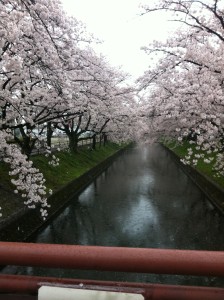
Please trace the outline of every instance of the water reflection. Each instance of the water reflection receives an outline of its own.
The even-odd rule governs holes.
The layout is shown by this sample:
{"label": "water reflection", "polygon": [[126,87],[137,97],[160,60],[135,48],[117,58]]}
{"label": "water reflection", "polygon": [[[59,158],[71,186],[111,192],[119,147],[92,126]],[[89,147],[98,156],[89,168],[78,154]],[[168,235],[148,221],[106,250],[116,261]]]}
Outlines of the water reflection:
{"label": "water reflection", "polygon": [[[224,219],[200,191],[183,172],[166,151],[159,144],[132,149],[120,157],[78,197],[48,226],[35,237],[34,242],[47,243],[60,243],[69,244],[115,246],[159,248],[168,248],[208,250],[224,250],[224,242],[223,235]],[[110,280],[122,280],[187,284],[223,285],[223,279],[176,276],[137,274],[109,273],[78,271],[50,270],[46,271],[38,268],[16,268],[13,272],[25,274],[66,277],[90,278]]]}
{"label": "water reflection", "polygon": [[121,212],[116,218],[117,218],[120,224],[121,225],[119,229],[122,233],[123,234],[127,236],[128,238],[137,240],[139,235],[147,234],[148,230],[148,229],[151,225],[152,227],[156,225],[158,221],[158,215],[155,208],[153,206],[144,195],[142,195],[138,198],[138,202],[133,205],[128,212],[126,210],[126,215]]}

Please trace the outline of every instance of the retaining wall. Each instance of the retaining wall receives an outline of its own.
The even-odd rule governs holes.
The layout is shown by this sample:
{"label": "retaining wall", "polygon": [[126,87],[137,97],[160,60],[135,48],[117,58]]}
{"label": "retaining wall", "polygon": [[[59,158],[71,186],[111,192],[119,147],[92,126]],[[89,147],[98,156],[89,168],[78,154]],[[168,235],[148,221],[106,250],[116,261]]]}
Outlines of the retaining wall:
{"label": "retaining wall", "polygon": [[172,150],[163,145],[163,146],[171,155],[176,162],[180,165],[183,170],[191,179],[200,189],[214,205],[218,208],[220,212],[224,214],[224,189],[222,188],[214,182],[207,176],[202,173],[191,166],[187,165],[185,165],[180,161],[180,157],[175,154]]}

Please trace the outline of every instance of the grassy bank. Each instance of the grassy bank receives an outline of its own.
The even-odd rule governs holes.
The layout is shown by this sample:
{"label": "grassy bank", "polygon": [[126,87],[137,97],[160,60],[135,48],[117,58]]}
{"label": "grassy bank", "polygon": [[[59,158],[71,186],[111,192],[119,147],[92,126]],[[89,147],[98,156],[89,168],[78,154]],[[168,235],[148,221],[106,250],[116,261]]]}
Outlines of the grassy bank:
{"label": "grassy bank", "polygon": [[[218,177],[217,178],[216,173],[213,168],[213,164],[212,163],[208,164],[204,162],[204,158],[203,160],[202,158],[198,160],[198,163],[196,167],[195,165],[195,169],[199,171],[210,178],[213,181],[223,188],[224,188],[224,177],[222,176]],[[187,149],[190,148],[192,148],[192,150],[195,146],[188,143],[190,142],[186,141],[185,141],[181,144],[176,144],[178,143],[171,141],[173,142],[169,142],[165,143],[165,146],[169,148],[171,150],[177,155],[181,158],[184,158],[188,153]],[[215,153],[213,153],[214,161],[215,159]],[[206,153],[204,153],[205,157],[206,159]]]}
{"label": "grassy bank", "polygon": [[[78,153],[59,152],[54,155],[59,158],[60,162],[59,166],[55,167],[48,164],[49,160],[43,155],[39,155],[32,157],[33,162],[35,167],[36,167],[43,173],[46,180],[46,184],[47,188],[52,189],[54,193],[56,191],[69,182],[78,177],[110,156],[116,152],[120,149],[124,147],[124,145],[120,146],[116,144],[112,143],[108,143],[105,147],[102,147],[95,150],[91,150],[86,148],[80,149]],[[9,169],[7,165],[2,162],[0,164],[0,190],[1,194],[0,199],[0,205],[2,208],[2,219],[6,218],[21,208],[24,207],[23,203],[23,199],[20,199],[13,191],[15,187],[11,184],[10,178],[8,174]]]}
{"label": "grassy bank", "polygon": [[59,166],[55,167],[48,164],[48,159],[42,155],[36,156],[32,158],[35,167],[36,167],[43,173],[46,180],[46,186],[54,191],[61,187],[72,180],[78,177],[117,151],[123,147],[113,143],[109,143],[104,147],[102,147],[96,150],[92,150],[84,148],[77,153],[63,152],[59,152],[54,155],[60,159]]}

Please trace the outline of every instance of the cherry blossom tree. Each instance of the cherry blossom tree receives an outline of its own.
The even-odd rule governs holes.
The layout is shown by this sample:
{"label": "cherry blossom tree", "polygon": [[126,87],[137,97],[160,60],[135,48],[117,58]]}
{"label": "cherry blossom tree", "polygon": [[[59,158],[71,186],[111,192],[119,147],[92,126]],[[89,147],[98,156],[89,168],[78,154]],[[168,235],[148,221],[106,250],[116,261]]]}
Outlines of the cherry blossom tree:
{"label": "cherry blossom tree", "polygon": [[[223,89],[223,28],[222,10],[220,6],[220,1],[159,1],[151,5],[143,7],[146,13],[158,10],[165,10],[174,14],[174,20],[183,24],[173,37],[169,38],[166,42],[156,42],[143,49],[150,55],[154,57],[156,52],[159,56],[158,63],[153,65],[139,80],[140,88],[146,90],[148,101],[148,117],[151,130],[155,137],[162,136],[175,137],[180,140],[187,138],[192,140],[189,142],[196,145],[188,149],[188,154],[183,163],[192,163],[196,165],[200,157],[206,155],[203,160],[208,163],[214,159],[214,155],[209,155],[215,152],[219,153],[216,157],[216,167],[221,174],[223,174],[223,134],[224,129],[223,124],[224,112]],[[205,154],[201,153],[202,149]]]}
{"label": "cherry blossom tree", "polygon": [[[77,151],[78,142],[88,138],[91,136],[93,141],[93,149],[95,148],[96,136],[105,136],[105,130],[109,123],[113,122],[114,116],[114,112],[118,110],[116,106],[119,106],[119,111],[122,112],[127,101],[127,96],[134,92],[125,82],[127,75],[123,73],[119,70],[111,67],[103,56],[97,56],[92,49],[88,48],[82,51],[83,67],[82,73],[79,77],[80,81],[80,85],[79,89],[74,96],[75,101],[74,102],[76,109],[78,108],[76,116],[64,116],[55,126],[66,134],[69,139],[69,146],[71,151]],[[70,81],[72,81],[75,76],[73,75]],[[130,97],[129,102],[131,102],[131,97]]]}
{"label": "cherry blossom tree", "polygon": [[[10,174],[16,178],[11,181],[17,186],[16,192],[21,192],[23,197],[27,197],[26,205],[33,208],[35,203],[46,206],[46,199],[42,197],[46,193],[42,176],[27,159],[37,138],[34,138],[34,129],[42,128],[37,134],[40,135],[46,123],[66,115],[71,115],[75,113],[71,106],[71,85],[67,74],[73,69],[83,69],[77,58],[79,52],[78,43],[85,41],[79,36],[82,29],[76,21],[68,18],[63,14],[59,1],[19,1],[1,0],[0,5],[0,82],[1,86],[0,95],[0,128],[1,134],[0,152],[5,162],[9,163],[12,169]],[[21,137],[13,136],[16,129],[20,131]],[[9,143],[14,137],[20,148],[15,144]],[[41,207],[43,218],[47,212]]]}
{"label": "cherry blossom tree", "polygon": [[[94,137],[101,134],[117,136],[117,140],[127,138],[130,121],[128,116],[133,99],[132,95],[133,91],[123,83],[127,77],[120,72],[110,67],[103,57],[95,54],[90,45],[92,38],[85,30],[82,24],[67,16],[63,11],[60,1],[56,0],[0,0],[0,151],[0,155],[11,168],[12,183],[16,186],[15,193],[20,193],[26,201],[24,202],[28,207],[33,208],[40,205],[41,215],[45,218],[47,214],[47,194],[43,176],[32,164],[29,158],[36,142],[45,138],[43,132],[48,130],[48,147],[49,145],[54,126],[64,130],[69,137],[71,149],[75,149],[82,133],[91,131]],[[46,152],[51,152],[49,147]]]}
{"label": "cherry blossom tree", "polygon": [[[16,140],[20,145],[24,153],[29,156],[36,140],[39,136],[34,137],[33,129],[39,127],[42,131],[45,126],[40,126],[54,119],[73,112],[70,106],[71,90],[71,85],[67,73],[74,69],[79,71],[82,67],[78,58],[79,52],[77,45],[81,41],[79,24],[73,20],[66,22],[60,6],[58,2],[38,1],[38,3],[32,2],[14,1],[8,1],[2,4],[7,16],[9,13],[10,21],[5,17],[1,18],[7,24],[1,24],[5,31],[2,31],[2,44],[5,36],[5,46],[2,55],[2,67],[3,71],[2,76],[3,83],[2,88],[3,94],[9,93],[10,97],[6,101],[3,110],[2,119],[4,123],[8,123],[7,127],[20,130],[21,138]],[[10,38],[11,28],[17,28],[17,34]],[[72,26],[75,30],[71,30]],[[81,40],[85,40],[84,36]]]}

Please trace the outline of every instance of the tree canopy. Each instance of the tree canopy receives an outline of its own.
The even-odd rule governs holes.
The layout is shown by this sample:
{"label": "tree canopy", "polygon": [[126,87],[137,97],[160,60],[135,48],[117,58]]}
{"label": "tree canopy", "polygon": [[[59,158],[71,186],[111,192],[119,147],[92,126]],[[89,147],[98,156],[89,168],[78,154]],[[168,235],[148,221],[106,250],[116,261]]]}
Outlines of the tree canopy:
{"label": "tree canopy", "polygon": [[[220,0],[183,0],[173,1],[169,0],[151,1],[142,8],[142,14],[149,14],[155,11],[165,11],[173,16],[173,21],[181,24],[176,32],[164,42],[156,41],[142,48],[152,58],[150,66],[137,81],[135,86],[129,86],[127,74],[109,64],[106,58],[94,51],[92,45],[94,39],[86,30],[84,24],[64,13],[60,0],[0,0],[0,156],[11,168],[10,172],[16,193],[20,193],[25,200],[25,204],[32,208],[40,206],[42,217],[47,217],[47,194],[43,176],[32,164],[29,158],[38,140],[43,142],[47,152],[51,152],[50,138],[54,130],[60,130],[66,134],[69,140],[70,151],[77,151],[77,144],[88,132],[93,136],[107,136],[114,141],[136,140],[157,141],[163,138],[173,138],[180,141],[186,139],[192,144],[183,163],[196,165],[200,157],[207,163],[215,161],[215,167],[218,174],[224,175],[224,103],[223,98],[224,66],[224,29],[223,8]],[[53,156],[52,164],[57,165],[59,161]],[[47,130],[48,139],[44,134]]]}

